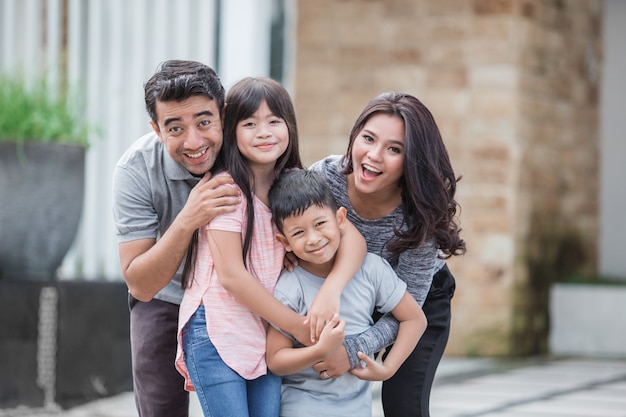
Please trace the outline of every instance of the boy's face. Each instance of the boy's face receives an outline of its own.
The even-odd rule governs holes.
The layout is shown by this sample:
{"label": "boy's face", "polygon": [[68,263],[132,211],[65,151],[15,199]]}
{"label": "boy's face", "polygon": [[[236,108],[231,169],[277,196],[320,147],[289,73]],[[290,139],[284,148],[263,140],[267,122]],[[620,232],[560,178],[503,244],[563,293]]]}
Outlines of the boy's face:
{"label": "boy's face", "polygon": [[331,208],[313,205],[307,209],[300,215],[287,217],[283,221],[283,233],[277,235],[277,239],[284,245],[287,251],[292,251],[299,259],[299,263],[318,265],[328,264],[333,262],[340,243],[342,229],[345,227],[346,211],[342,206],[335,214]]}

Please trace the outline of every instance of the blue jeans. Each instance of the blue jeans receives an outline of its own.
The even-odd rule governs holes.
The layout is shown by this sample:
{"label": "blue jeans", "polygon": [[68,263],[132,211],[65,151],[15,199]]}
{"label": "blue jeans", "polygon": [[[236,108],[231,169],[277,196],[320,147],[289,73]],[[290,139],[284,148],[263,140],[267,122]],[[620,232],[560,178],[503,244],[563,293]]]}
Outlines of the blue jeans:
{"label": "blue jeans", "polygon": [[201,406],[206,417],[278,417],[280,409],[280,399],[281,377],[274,375],[268,370],[267,374],[252,380],[246,380],[225,364],[209,338],[206,328],[205,308],[202,304],[193,315],[183,329],[182,340],[186,364]]}

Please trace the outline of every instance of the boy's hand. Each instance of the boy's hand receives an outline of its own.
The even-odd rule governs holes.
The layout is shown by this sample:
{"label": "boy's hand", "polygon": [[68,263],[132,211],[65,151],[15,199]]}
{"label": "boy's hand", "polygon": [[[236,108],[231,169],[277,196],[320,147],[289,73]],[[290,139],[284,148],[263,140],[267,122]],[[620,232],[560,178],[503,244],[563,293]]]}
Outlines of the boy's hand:
{"label": "boy's hand", "polygon": [[313,369],[320,374],[320,377],[324,379],[324,376],[329,375],[333,378],[341,376],[350,370],[350,362],[345,348],[342,344],[340,347],[331,352],[322,360],[313,365]]}
{"label": "boy's hand", "polygon": [[314,300],[307,314],[304,324],[308,324],[310,328],[310,337],[312,343],[316,343],[319,338],[322,331],[325,327],[333,318],[338,313],[340,304],[339,294],[335,295],[324,295],[320,296],[324,290],[324,286],[322,288]]}
{"label": "boy's hand", "polygon": [[390,378],[394,372],[385,368],[384,364],[376,361],[362,352],[358,352],[357,355],[361,361],[365,363],[365,366],[353,368],[350,372],[354,375],[363,380],[376,381],[384,381]]}

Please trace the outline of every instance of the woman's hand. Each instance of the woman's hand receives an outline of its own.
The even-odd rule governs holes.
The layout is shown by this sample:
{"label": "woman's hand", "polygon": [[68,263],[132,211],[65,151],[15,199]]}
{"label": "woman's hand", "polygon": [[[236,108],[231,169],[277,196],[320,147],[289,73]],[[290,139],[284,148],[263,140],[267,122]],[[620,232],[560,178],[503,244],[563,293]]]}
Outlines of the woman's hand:
{"label": "woman's hand", "polygon": [[384,364],[376,361],[362,352],[356,353],[364,366],[353,368],[350,372],[361,380],[378,381],[384,381],[390,378],[396,371],[385,368]]}

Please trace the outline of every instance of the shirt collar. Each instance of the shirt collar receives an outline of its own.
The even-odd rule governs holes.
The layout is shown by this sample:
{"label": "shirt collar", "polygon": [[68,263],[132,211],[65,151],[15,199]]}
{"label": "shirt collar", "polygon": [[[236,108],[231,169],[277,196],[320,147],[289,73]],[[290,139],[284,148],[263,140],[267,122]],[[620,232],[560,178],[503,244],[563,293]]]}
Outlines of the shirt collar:
{"label": "shirt collar", "polygon": [[183,166],[179,163],[174,160],[167,151],[164,146],[163,160],[164,158],[164,169],[166,177],[172,180],[192,181],[195,182],[199,181],[199,178],[193,175]]}

